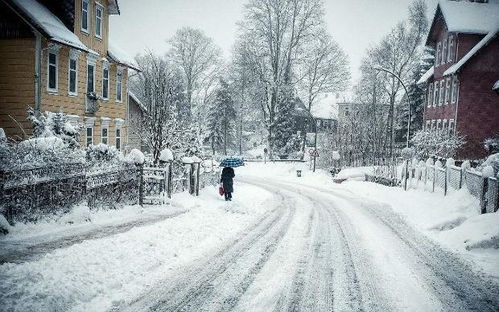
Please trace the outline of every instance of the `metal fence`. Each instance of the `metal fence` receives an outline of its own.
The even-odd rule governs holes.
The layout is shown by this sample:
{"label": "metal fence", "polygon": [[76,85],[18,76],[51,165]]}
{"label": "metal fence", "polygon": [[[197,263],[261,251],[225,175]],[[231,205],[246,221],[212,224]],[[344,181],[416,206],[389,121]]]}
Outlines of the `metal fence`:
{"label": "metal fence", "polygon": [[175,166],[171,162],[162,167],[143,167],[123,162],[109,166],[95,168],[82,163],[73,163],[55,166],[50,166],[13,171],[0,171],[0,205],[7,220],[12,223],[19,221],[35,221],[48,215],[69,212],[73,206],[86,202],[90,209],[114,209],[126,204],[164,204],[172,194],[188,190],[193,195],[199,195],[199,189],[217,183],[218,173],[212,168],[208,170],[202,167],[199,163]]}
{"label": "metal fence", "polygon": [[[470,194],[474,196],[480,200],[481,210],[482,213],[498,211],[499,206],[499,185],[497,178],[489,177],[483,177],[481,173],[471,169],[462,168],[451,165],[444,167],[417,163],[413,165],[407,160],[403,166],[404,172],[401,176],[401,183],[406,189],[411,188],[421,188],[434,192],[443,192],[445,196],[450,192],[466,187]],[[421,175],[416,173],[421,171]]]}

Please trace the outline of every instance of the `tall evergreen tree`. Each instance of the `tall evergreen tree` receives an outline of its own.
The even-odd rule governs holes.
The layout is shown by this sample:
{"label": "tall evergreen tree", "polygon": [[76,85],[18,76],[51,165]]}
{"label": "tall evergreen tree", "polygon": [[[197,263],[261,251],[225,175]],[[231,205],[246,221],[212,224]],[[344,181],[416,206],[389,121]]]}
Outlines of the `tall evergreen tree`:
{"label": "tall evergreen tree", "polygon": [[278,109],[276,113],[274,129],[275,129],[273,138],[274,148],[278,155],[289,155],[290,153],[298,151],[299,147],[299,139],[296,134],[295,120],[293,115],[295,110],[295,98],[291,87],[287,86],[286,88],[282,88],[279,95],[278,105]]}
{"label": "tall evergreen tree", "polygon": [[220,86],[215,95],[215,98],[208,116],[208,122],[209,140],[210,138],[213,154],[217,150],[222,150],[225,156],[227,155],[227,151],[230,144],[229,143],[233,137],[233,133],[235,128],[236,114],[234,103],[228,83],[224,80],[220,78]]}

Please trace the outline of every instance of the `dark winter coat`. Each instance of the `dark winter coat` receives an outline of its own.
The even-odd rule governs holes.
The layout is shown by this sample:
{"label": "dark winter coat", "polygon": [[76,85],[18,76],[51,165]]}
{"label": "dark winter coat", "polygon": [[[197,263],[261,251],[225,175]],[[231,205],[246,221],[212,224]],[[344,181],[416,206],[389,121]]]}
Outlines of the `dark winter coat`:
{"label": "dark winter coat", "polygon": [[228,193],[232,193],[233,191],[233,179],[235,176],[233,168],[227,167],[226,167],[222,169],[221,182],[223,185],[224,191]]}

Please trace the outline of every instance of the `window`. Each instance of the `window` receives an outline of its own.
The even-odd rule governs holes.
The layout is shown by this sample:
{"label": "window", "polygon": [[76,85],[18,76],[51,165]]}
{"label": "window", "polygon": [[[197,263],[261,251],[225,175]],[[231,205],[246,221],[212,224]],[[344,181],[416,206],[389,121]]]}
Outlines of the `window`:
{"label": "window", "polygon": [[434,64],[438,65],[440,64],[441,56],[441,42],[438,42],[437,44],[436,59],[436,63]]}
{"label": "window", "polygon": [[444,84],[444,80],[442,80],[440,81],[439,94],[439,98],[438,105],[441,106],[443,102],[445,94]]}
{"label": "window", "polygon": [[436,124],[437,126],[436,125],[437,130],[441,130],[442,128],[442,120],[440,119],[438,119]]}
{"label": "window", "polygon": [[88,0],[82,0],[81,17],[81,30],[87,33],[89,32],[89,7],[90,5]]}
{"label": "window", "polygon": [[445,105],[447,105],[450,101],[450,95],[451,89],[450,91],[451,85],[451,78],[449,77],[448,76],[445,80]]}
{"label": "window", "polygon": [[454,39],[453,35],[449,35],[448,42],[449,40],[448,47],[448,52],[447,61],[449,62],[453,62],[454,60],[454,50],[455,52],[454,45]]}
{"label": "window", "polygon": [[447,59],[447,39],[445,40],[443,40],[442,46],[442,50],[441,63],[444,64],[446,63]]}
{"label": "window", "polygon": [[121,128],[116,128],[115,145],[116,149],[121,150]]}
{"label": "window", "polygon": [[436,126],[436,120],[432,120],[431,123],[431,129],[434,130]]}
{"label": "window", "polygon": [[71,50],[70,53],[69,61],[68,68],[69,66],[68,81],[68,94],[72,96],[76,96],[77,95],[77,91],[78,63],[78,52],[74,50]]}
{"label": "window", "polygon": [[426,130],[432,129],[431,128],[431,120],[426,120]]}
{"label": "window", "polygon": [[448,119],[444,119],[442,122],[442,131],[443,129],[446,133],[448,131],[447,120]]}
{"label": "window", "polygon": [[86,146],[89,146],[93,144],[93,127],[91,127],[87,126],[86,131]]}
{"label": "window", "polygon": [[47,74],[47,90],[50,92],[57,92],[58,86],[58,53],[55,51],[50,51],[49,49],[48,56],[48,62],[47,67],[48,65]]}
{"label": "window", "polygon": [[87,94],[90,93],[95,92],[95,64],[89,63],[87,65]]}
{"label": "window", "polygon": [[102,5],[98,4],[96,4],[95,7],[95,15],[96,13],[95,20],[95,36],[98,38],[102,38],[102,34],[103,16],[103,9]]}
{"label": "window", "polygon": [[430,107],[432,106],[433,98],[432,100],[433,92],[433,85],[431,82],[428,87],[427,98],[427,106]]}
{"label": "window", "polygon": [[116,101],[118,102],[122,102],[122,71],[119,67],[117,71],[116,82]]}
{"label": "window", "polygon": [[108,127],[103,125],[101,129],[101,143],[106,144],[107,146],[108,142]]}
{"label": "window", "polygon": [[452,103],[456,103],[457,102],[458,88],[458,80],[457,76],[455,76],[453,77],[452,86],[452,95],[451,99]]}
{"label": "window", "polygon": [[109,64],[106,60],[103,65],[102,84],[102,96],[104,100],[107,100],[109,97]]}
{"label": "window", "polygon": [[436,80],[434,83],[434,95],[432,100],[434,108],[435,107],[437,106],[439,90],[439,84]]}
{"label": "window", "polygon": [[454,119],[450,119],[449,122],[449,134],[454,134],[455,132],[455,130]]}

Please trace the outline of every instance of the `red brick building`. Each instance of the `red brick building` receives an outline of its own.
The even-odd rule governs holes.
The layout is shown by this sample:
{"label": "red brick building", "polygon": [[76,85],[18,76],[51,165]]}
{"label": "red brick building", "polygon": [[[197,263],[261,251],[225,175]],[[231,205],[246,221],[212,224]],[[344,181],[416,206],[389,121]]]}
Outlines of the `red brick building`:
{"label": "red brick building", "polygon": [[494,90],[494,86],[499,79],[499,3],[484,1],[480,2],[441,0],[437,7],[425,45],[435,48],[435,62],[433,67],[420,79],[419,83],[427,83],[427,103],[424,114],[425,127],[455,132],[465,137],[466,143],[457,156],[462,159],[478,159],[487,156],[483,144],[484,140],[491,137],[499,137],[499,94]]}

